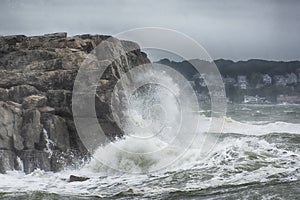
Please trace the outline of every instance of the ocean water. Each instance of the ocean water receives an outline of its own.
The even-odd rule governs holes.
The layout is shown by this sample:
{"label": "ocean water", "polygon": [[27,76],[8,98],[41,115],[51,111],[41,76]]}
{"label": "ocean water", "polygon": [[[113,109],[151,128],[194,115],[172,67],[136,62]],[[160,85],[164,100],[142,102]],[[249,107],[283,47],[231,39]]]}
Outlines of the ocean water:
{"label": "ocean water", "polygon": [[[143,86],[135,88],[129,87],[129,79],[117,83],[112,98],[112,109],[114,118],[125,133],[125,138],[99,147],[93,154],[90,161],[75,169],[71,166],[63,171],[55,173],[42,171],[38,169],[30,174],[26,174],[22,171],[12,171],[5,174],[0,174],[0,199],[150,199],[300,199],[300,105],[260,105],[228,104],[225,116],[205,105],[199,105],[192,88],[188,85],[174,83],[184,83],[183,77],[161,72],[161,68],[146,69],[134,72],[130,77],[134,84]],[[82,182],[68,182],[70,175],[87,177],[90,179]],[[50,157],[52,143],[48,140],[46,150]],[[125,95],[123,99],[119,99],[118,91]],[[149,80],[150,84],[145,84],[144,80]]]}
{"label": "ocean water", "polygon": [[[300,105],[232,105],[228,106],[222,134],[214,133],[201,133],[201,126],[198,130],[199,134],[207,134],[214,139],[214,145],[208,153],[204,153],[193,144],[183,152],[181,148],[175,145],[162,153],[152,154],[127,154],[122,151],[117,151],[113,147],[121,148],[129,151],[140,152],[148,151],[165,145],[158,139],[149,140],[145,143],[139,143],[130,137],[98,149],[94,154],[93,159],[77,170],[69,169],[56,173],[37,170],[30,174],[25,174],[21,171],[11,171],[6,174],[0,174],[0,199],[145,199],[300,199]],[[85,176],[91,179],[81,182],[67,182],[70,175]],[[210,122],[209,110],[203,110],[197,114],[203,121]],[[109,158],[108,166],[101,163],[102,157]],[[176,160],[170,165],[164,165],[171,160]]]}

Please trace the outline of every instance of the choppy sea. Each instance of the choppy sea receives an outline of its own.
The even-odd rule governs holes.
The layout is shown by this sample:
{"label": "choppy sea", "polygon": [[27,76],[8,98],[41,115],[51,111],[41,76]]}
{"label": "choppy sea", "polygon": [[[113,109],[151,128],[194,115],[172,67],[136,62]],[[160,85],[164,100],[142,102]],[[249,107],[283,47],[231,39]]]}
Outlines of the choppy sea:
{"label": "choppy sea", "polygon": [[[153,156],[134,154],[128,155],[113,151],[109,146],[100,148],[96,151],[92,160],[78,169],[67,169],[56,173],[43,171],[38,169],[30,174],[26,174],[21,171],[11,171],[6,174],[0,174],[0,199],[143,199],[284,199],[300,199],[300,105],[260,105],[230,104],[227,109],[227,115],[221,134],[210,133],[212,138],[216,136],[213,148],[206,155],[191,145],[180,158],[177,154],[182,153],[177,147]],[[140,152],[145,148],[149,149],[158,145],[156,140],[147,141],[146,145],[138,145],[130,138],[113,143],[116,147],[120,146],[126,149],[133,150],[138,147]],[[176,162],[166,167],[156,171],[148,172],[151,168],[163,163],[169,159],[178,156]],[[103,165],[97,158],[107,154],[111,159],[109,164],[122,170],[113,170],[108,166]],[[91,179],[81,182],[67,182],[70,175],[89,177]],[[197,113],[209,122],[208,110],[203,110]]]}

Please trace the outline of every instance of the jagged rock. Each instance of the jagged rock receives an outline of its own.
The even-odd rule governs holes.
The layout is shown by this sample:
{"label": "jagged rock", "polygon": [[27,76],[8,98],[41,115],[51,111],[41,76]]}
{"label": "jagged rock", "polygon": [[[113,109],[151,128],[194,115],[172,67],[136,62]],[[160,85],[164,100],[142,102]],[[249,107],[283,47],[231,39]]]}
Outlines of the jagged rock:
{"label": "jagged rock", "polygon": [[24,150],[23,152],[22,150],[20,157],[23,162],[24,168],[24,172],[26,173],[30,173],[34,171],[36,169],[40,169],[45,171],[49,171],[51,170],[51,166],[50,163],[51,159],[49,156],[49,154],[43,151],[35,150]]}
{"label": "jagged rock", "polygon": [[68,90],[49,90],[47,93],[48,103],[51,107],[55,108],[56,113],[57,113],[61,116],[67,116],[71,117],[72,115],[72,110],[70,102],[71,102],[72,98],[72,92]]}
{"label": "jagged rock", "polygon": [[56,33],[52,33],[43,35],[45,36],[52,39],[59,39],[66,38],[67,37],[67,33],[65,32],[60,32]]}
{"label": "jagged rock", "polygon": [[3,70],[22,70],[29,69],[31,68],[27,65],[31,65],[37,62],[43,62],[55,59],[57,58],[57,54],[55,52],[46,50],[21,50],[19,51],[15,51],[8,54],[6,54],[1,58],[0,63],[0,67],[1,65]]}
{"label": "jagged rock", "polygon": [[20,108],[20,105],[10,102],[4,103],[6,102],[0,102],[0,149],[5,149],[9,150],[16,149],[20,150],[23,149],[23,138],[21,137],[22,117],[22,112]]}
{"label": "jagged rock", "polygon": [[47,101],[47,97],[39,95],[33,95],[29,96],[25,98],[24,99],[22,105],[24,109],[26,109],[37,108],[46,106]]}
{"label": "jagged rock", "polygon": [[8,88],[13,86],[16,85],[21,85],[28,84],[33,86],[39,90],[41,91],[45,91],[53,89],[62,89],[71,90],[73,89],[73,85],[77,72],[72,70],[51,71],[43,72],[38,71],[26,72],[17,72],[5,70],[0,70],[0,87],[4,88]]}
{"label": "jagged rock", "polygon": [[6,173],[6,171],[10,171],[15,169],[16,163],[16,156],[13,151],[7,150],[0,150],[0,173]]}
{"label": "jagged rock", "polygon": [[18,44],[24,41],[27,37],[24,35],[11,35],[13,36],[9,36],[1,37],[0,40],[0,52],[2,53],[6,53],[17,50],[18,48]]}
{"label": "jagged rock", "polygon": [[54,114],[55,112],[55,108],[54,108],[47,106],[42,106],[44,107],[39,107],[38,110],[42,113],[50,113]]}
{"label": "jagged rock", "polygon": [[17,85],[19,86],[14,86],[8,89],[0,88],[0,101],[11,101],[19,103],[21,103],[23,102],[23,98],[28,96],[38,94],[39,92],[36,88],[30,85]]}
{"label": "jagged rock", "polygon": [[36,109],[32,109],[34,110],[24,110],[23,115],[22,138],[23,136],[24,140],[24,148],[27,149],[35,149],[36,145],[38,145],[40,141],[43,126],[42,125],[40,122],[41,116],[40,112]]}
{"label": "jagged rock", "polygon": [[62,50],[64,49],[59,49],[55,51],[61,55],[62,65],[62,69],[66,70],[70,70],[70,69],[74,70],[78,70],[82,62],[83,62],[87,55],[86,53],[80,50],[78,50],[74,51],[74,49]]}
{"label": "jagged rock", "polygon": [[93,50],[96,46],[93,40],[89,39],[85,39],[83,40],[77,37],[75,37],[67,39],[67,44],[66,42],[67,47],[74,49],[78,49],[88,52],[88,53]]}
{"label": "jagged rock", "polygon": [[[137,44],[129,41],[121,41],[110,36],[85,34],[67,38],[67,33],[55,33],[41,36],[34,36],[28,37],[20,35],[0,37],[0,149],[7,150],[22,158],[27,174],[36,168],[56,171],[61,169],[55,160],[60,157],[50,156],[44,150],[48,139],[55,143],[50,150],[55,151],[57,156],[64,151],[68,152],[75,151],[79,155],[88,154],[86,149],[79,137],[74,123],[72,111],[72,91],[77,73],[84,60],[88,57],[88,53],[92,52],[96,57],[106,59],[104,67],[108,67],[95,85],[97,89],[95,110],[105,133],[113,140],[117,136],[122,136],[122,132],[111,118],[109,106],[112,91],[121,74],[138,65],[150,62],[145,54],[141,52]],[[0,173],[9,168],[3,166],[3,159],[10,160],[10,153],[6,153],[0,161]],[[96,63],[89,63],[88,70],[95,70],[101,66]],[[87,113],[83,102],[73,102],[83,106],[82,118]],[[99,44],[104,45],[104,49],[93,49]],[[96,140],[95,145],[107,142]],[[85,82],[90,83],[90,77],[86,78]],[[135,48],[135,50],[127,53],[124,52]]]}
{"label": "jagged rock", "polygon": [[91,179],[87,177],[83,177],[72,175],[70,175],[69,182],[81,182]]}
{"label": "jagged rock", "polygon": [[86,148],[82,142],[78,134],[77,135],[77,130],[75,126],[74,120],[71,118],[66,118],[66,123],[68,127],[70,140],[70,145],[71,149],[75,150],[80,154],[84,155],[88,155],[88,152]]}
{"label": "jagged rock", "polygon": [[34,61],[31,63],[30,63],[25,66],[24,71],[42,70],[47,71],[51,71],[56,70],[63,69],[62,63],[62,59],[60,58],[56,58],[54,59],[43,61]]}
{"label": "jagged rock", "polygon": [[43,113],[42,116],[42,121],[44,129],[47,131],[48,137],[54,144],[57,148],[63,151],[70,149],[70,145],[69,132],[66,123],[64,119],[58,116],[51,114],[47,113]]}

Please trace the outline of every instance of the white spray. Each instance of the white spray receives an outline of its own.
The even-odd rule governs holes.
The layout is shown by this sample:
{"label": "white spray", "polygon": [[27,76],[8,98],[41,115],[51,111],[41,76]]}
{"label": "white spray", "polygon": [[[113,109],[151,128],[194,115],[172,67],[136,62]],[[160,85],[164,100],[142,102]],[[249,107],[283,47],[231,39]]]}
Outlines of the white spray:
{"label": "white spray", "polygon": [[48,153],[50,159],[52,157],[53,153],[52,147],[55,146],[55,142],[52,141],[49,137],[46,129],[43,129],[43,135],[46,142],[46,147],[44,148],[44,152]]}

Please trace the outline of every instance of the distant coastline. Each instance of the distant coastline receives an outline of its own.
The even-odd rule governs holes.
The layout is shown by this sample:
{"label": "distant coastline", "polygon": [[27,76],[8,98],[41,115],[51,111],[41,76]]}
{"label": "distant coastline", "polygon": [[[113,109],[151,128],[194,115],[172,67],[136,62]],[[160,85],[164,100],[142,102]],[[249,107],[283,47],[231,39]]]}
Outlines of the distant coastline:
{"label": "distant coastline", "polygon": [[[300,61],[271,61],[256,59],[251,59],[247,61],[237,61],[237,62],[230,60],[219,59],[214,61],[221,74],[225,87],[228,102],[241,103],[300,103]],[[199,60],[194,60],[178,62],[167,60],[169,59],[161,59],[158,63],[170,66],[185,76],[193,86],[199,97],[200,101],[208,101],[210,100],[207,87],[206,87],[204,74],[200,74],[193,66],[192,64],[196,64],[199,66],[206,66],[210,62]]]}

